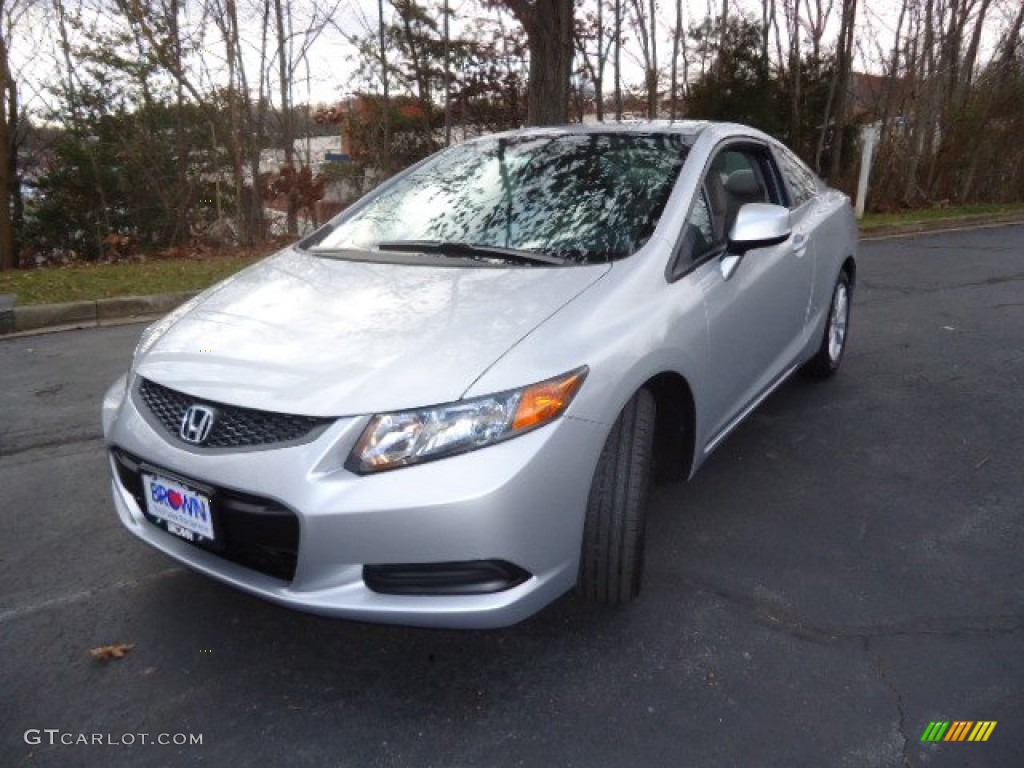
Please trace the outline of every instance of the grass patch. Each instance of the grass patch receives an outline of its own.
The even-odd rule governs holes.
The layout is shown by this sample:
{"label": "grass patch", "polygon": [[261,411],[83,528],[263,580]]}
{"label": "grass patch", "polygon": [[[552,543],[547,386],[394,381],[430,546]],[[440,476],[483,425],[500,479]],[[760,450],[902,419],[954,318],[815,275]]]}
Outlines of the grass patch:
{"label": "grass patch", "polygon": [[1007,204],[981,204],[953,207],[941,207],[907,210],[894,213],[868,213],[860,220],[859,225],[862,230],[891,225],[920,223],[946,219],[953,219],[981,215],[991,215],[1007,213],[1024,213],[1024,203],[1009,203]]}
{"label": "grass patch", "polygon": [[[79,300],[93,300],[113,297],[201,290],[231,275],[272,252],[272,245],[265,253],[237,252],[209,255],[199,258],[151,259],[143,263],[84,263],[68,266],[0,272],[0,293],[15,294],[19,305],[62,303]],[[866,214],[859,224],[862,231],[893,225],[921,223],[945,219],[969,218],[973,216],[1018,213],[1024,215],[1024,203],[984,204],[956,207],[942,207],[901,211],[896,213]]]}
{"label": "grass patch", "polygon": [[79,300],[92,300],[121,296],[144,295],[199,290],[203,289],[229,276],[262,258],[263,254],[238,254],[209,256],[201,259],[183,258],[151,260],[141,263],[84,263],[61,267],[49,267],[0,273],[0,293],[17,294],[17,305],[62,303]]}

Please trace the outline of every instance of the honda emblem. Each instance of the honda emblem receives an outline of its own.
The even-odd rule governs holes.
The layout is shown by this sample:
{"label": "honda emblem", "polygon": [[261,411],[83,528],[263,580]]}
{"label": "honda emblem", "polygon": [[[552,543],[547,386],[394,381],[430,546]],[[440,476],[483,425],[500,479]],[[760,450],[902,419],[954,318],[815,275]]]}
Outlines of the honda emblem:
{"label": "honda emblem", "polygon": [[200,445],[206,441],[212,429],[216,415],[214,409],[201,405],[190,405],[184,414],[179,432],[181,439],[191,444]]}

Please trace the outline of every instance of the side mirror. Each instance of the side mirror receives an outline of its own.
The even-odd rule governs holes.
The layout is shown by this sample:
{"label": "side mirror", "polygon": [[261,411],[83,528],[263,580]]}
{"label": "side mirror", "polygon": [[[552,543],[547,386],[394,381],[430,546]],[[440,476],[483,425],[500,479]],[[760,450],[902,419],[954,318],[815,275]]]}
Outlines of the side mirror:
{"label": "side mirror", "polygon": [[763,203],[748,203],[740,207],[729,235],[729,252],[741,255],[750,249],[780,244],[790,237],[792,230],[790,211],[781,205]]}

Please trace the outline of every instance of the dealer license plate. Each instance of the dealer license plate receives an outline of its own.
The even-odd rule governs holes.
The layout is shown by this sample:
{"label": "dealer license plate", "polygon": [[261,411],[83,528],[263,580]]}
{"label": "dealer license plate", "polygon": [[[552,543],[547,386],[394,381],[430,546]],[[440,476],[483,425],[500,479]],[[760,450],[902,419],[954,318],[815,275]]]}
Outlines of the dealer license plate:
{"label": "dealer license plate", "polygon": [[169,532],[189,541],[207,540],[213,541],[215,537],[210,498],[203,493],[180,482],[158,475],[143,473],[142,477],[148,514],[162,522]]}

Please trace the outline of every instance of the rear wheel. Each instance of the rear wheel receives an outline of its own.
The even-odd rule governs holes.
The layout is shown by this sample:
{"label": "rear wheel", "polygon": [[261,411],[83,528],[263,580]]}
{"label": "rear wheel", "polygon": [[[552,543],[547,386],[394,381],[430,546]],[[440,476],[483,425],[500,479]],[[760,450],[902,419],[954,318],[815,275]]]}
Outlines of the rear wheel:
{"label": "rear wheel", "polygon": [[815,356],[809,360],[804,369],[808,375],[819,378],[826,378],[833,375],[838,370],[845,349],[849,324],[851,291],[849,276],[845,270],[840,272],[834,288],[827,322],[821,343]]}
{"label": "rear wheel", "polygon": [[577,589],[584,597],[601,602],[615,604],[631,601],[640,591],[644,561],[644,540],[647,499],[651,482],[656,407],[654,397],[645,389],[640,389],[626,405],[613,426],[601,453],[590,490],[584,527],[580,569]]}

